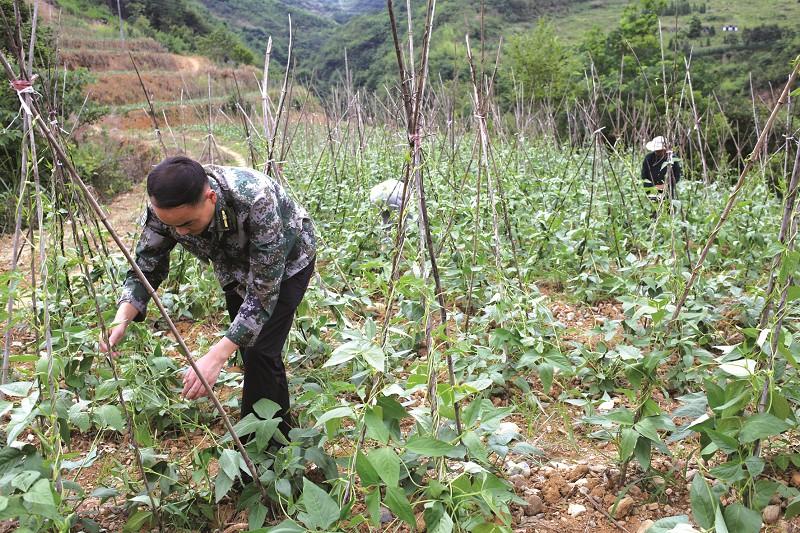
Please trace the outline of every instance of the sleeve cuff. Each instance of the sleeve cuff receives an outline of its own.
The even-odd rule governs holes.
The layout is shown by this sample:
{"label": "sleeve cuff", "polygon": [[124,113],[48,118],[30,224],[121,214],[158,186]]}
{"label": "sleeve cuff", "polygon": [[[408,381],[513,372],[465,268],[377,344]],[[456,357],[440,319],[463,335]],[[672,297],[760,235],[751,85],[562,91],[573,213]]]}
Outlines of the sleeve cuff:
{"label": "sleeve cuff", "polygon": [[145,319],[148,299],[136,293],[139,292],[144,291],[144,287],[134,282],[133,284],[126,283],[118,300],[117,305],[124,303],[128,303],[134,307],[138,311],[137,315],[133,319],[134,322],[141,322]]}
{"label": "sleeve cuff", "polygon": [[241,348],[249,347],[253,342],[255,337],[255,333],[243,325],[236,319],[234,319],[224,336]]}

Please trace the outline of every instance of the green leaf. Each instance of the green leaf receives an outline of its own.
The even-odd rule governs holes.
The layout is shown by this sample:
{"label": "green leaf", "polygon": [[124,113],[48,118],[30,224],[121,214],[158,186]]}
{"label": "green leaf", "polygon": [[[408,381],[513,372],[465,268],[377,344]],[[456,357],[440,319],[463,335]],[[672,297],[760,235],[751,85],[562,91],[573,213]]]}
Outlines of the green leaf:
{"label": "green leaf", "polygon": [[765,467],[765,462],[761,457],[751,456],[745,459],[744,463],[751,477],[755,479],[762,473]]}
{"label": "green leaf", "polygon": [[718,431],[710,429],[705,429],[704,432],[719,449],[726,453],[735,453],[738,449],[739,443],[735,438]]}
{"label": "green leaf", "polygon": [[424,514],[424,518],[427,533],[452,533],[454,525],[452,519],[446,511],[440,502],[435,502],[433,506],[425,509]]}
{"label": "green leaf", "polygon": [[303,477],[303,492],[301,500],[305,509],[305,513],[298,513],[298,519],[311,529],[319,528],[325,530],[338,519],[340,514],[340,510],[338,505],[329,494],[318,486],[307,479]]}
{"label": "green leaf", "polygon": [[748,443],[771,436],[782,433],[790,428],[787,423],[768,413],[758,413],[745,418],[739,436],[740,443]]}
{"label": "green leaf", "polygon": [[268,511],[267,507],[261,503],[257,502],[254,507],[252,505],[249,509],[248,516],[248,529],[253,530],[259,528],[264,524]]}
{"label": "green leaf", "polygon": [[399,518],[415,528],[416,521],[411,507],[402,489],[396,486],[387,486],[386,490],[385,503],[388,508]]}
{"label": "green leaf", "polygon": [[383,481],[390,487],[395,487],[399,484],[400,463],[400,459],[392,448],[378,448],[371,451],[368,455],[368,459]]}
{"label": "green leaf", "polygon": [[621,432],[620,445],[619,450],[620,460],[624,461],[631,457],[634,452],[639,435],[638,432],[631,428],[624,428]]}
{"label": "green leaf", "polygon": [[787,293],[787,303],[795,300],[800,298],[800,285],[793,285],[788,288]]}
{"label": "green leaf", "polygon": [[221,454],[219,460],[219,465],[220,467],[230,479],[235,479],[239,473],[239,452],[231,449],[224,449]]}
{"label": "green leaf", "polygon": [[641,435],[657,444],[661,444],[662,441],[657,431],[655,417],[649,417],[641,420],[632,427]]}
{"label": "green leaf", "polygon": [[101,506],[107,499],[115,497],[119,495],[119,491],[115,488],[103,487],[98,487],[91,492],[91,497],[99,498]]}
{"label": "green leaf", "polygon": [[644,471],[646,471],[650,468],[651,456],[651,440],[644,438],[646,439],[639,439],[636,444],[634,455]]}
{"label": "green leaf", "polygon": [[710,469],[711,475],[728,483],[732,483],[747,478],[739,462],[731,461],[722,464]]}
{"label": "green leaf", "polygon": [[406,442],[406,449],[411,452],[427,457],[441,457],[451,452],[454,448],[451,444],[431,437],[414,435]]}
{"label": "green leaf", "polygon": [[89,414],[85,412],[79,411],[72,412],[71,408],[68,417],[70,423],[76,427],[80,432],[87,432],[91,425]]}
{"label": "green leaf", "polygon": [[122,387],[126,383],[125,379],[114,380],[116,379],[111,379],[102,382],[95,388],[95,401],[105,399],[116,394],[118,387]]}
{"label": "green leaf", "polygon": [[761,515],[757,512],[738,503],[734,503],[725,508],[724,513],[725,523],[730,533],[759,533],[762,524]]}
{"label": "green leaf", "polygon": [[365,412],[365,424],[367,428],[367,435],[383,444],[388,444],[390,433],[383,419],[383,408],[377,404],[376,406],[367,408]]}
{"label": "green leaf", "polygon": [[548,363],[543,363],[538,366],[538,372],[540,380],[542,384],[544,394],[549,394],[552,387],[553,378],[554,374],[554,366]]}
{"label": "green leaf", "polygon": [[253,405],[253,409],[259,417],[265,420],[273,419],[277,413],[281,410],[281,406],[275,402],[266,398],[262,398]]}
{"label": "green leaf", "polygon": [[46,479],[40,479],[31,486],[23,496],[23,500],[28,503],[38,505],[45,507],[55,507],[55,503],[52,492],[50,481]]}
{"label": "green leaf", "polygon": [[124,431],[125,426],[119,407],[112,405],[101,405],[95,412],[95,418],[99,423],[100,428],[110,428],[120,432]]}
{"label": "green leaf", "polygon": [[779,484],[775,481],[764,479],[759,479],[755,484],[755,496],[753,499],[753,506],[755,509],[762,510],[768,505],[771,499],[777,492]]}
{"label": "green leaf", "polygon": [[364,454],[359,450],[356,460],[356,470],[360,478],[362,486],[366,487],[379,484],[381,478],[379,476],[376,470]]}
{"label": "green leaf", "polygon": [[33,382],[14,382],[10,383],[7,383],[3,385],[0,385],[0,392],[1,392],[8,396],[19,397],[26,397],[30,391],[33,385]]}
{"label": "green leaf", "polygon": [[362,352],[362,355],[367,363],[378,372],[384,373],[385,369],[385,355],[382,349],[377,345],[370,343],[369,346],[364,348]]}
{"label": "green leaf", "polygon": [[729,533],[723,514],[721,506],[716,509],[714,528],[715,533]]}
{"label": "green leaf", "polygon": [[[256,431],[259,426],[263,421],[258,418],[255,414],[250,413],[234,425],[234,431],[239,438],[250,434]],[[226,434],[226,436],[219,442],[224,443],[231,440],[230,434]]]}
{"label": "green leaf", "polygon": [[484,463],[488,463],[488,451],[478,435],[473,431],[466,431],[462,437],[462,441],[469,451],[470,455]]}
{"label": "green leaf", "polygon": [[352,408],[344,406],[332,409],[326,412],[316,420],[315,427],[319,427],[323,425],[328,421],[333,419],[344,418],[342,417],[356,418]]}
{"label": "green leaf", "polygon": [[[281,422],[280,418],[264,420],[256,427],[256,441],[258,449],[261,450],[265,449],[268,445],[271,439],[275,436],[276,440],[282,440],[276,435],[276,431]],[[279,431],[277,435],[281,435]]]}
{"label": "green leaf", "polygon": [[224,470],[220,470],[217,475],[214,485],[215,497],[215,502],[218,503],[223,499],[233,485],[233,479],[227,476]]}
{"label": "green leaf", "polygon": [[718,504],[703,476],[699,472],[693,478],[690,490],[690,497],[692,514],[696,523],[704,529],[708,529],[713,527],[716,508]]}
{"label": "green leaf", "polygon": [[336,348],[327,362],[323,366],[323,368],[339,365],[344,363],[356,357],[359,351],[359,346],[361,341],[354,340],[343,344]]}
{"label": "green leaf", "polygon": [[380,521],[381,517],[380,506],[381,501],[380,494],[380,489],[376,487],[372,491],[368,492],[365,498],[366,507],[372,524],[376,528],[380,526]]}
{"label": "green leaf", "polygon": [[20,473],[13,478],[11,482],[11,486],[25,493],[35,481],[41,477],[41,474],[37,471],[25,471]]}
{"label": "green leaf", "polygon": [[152,512],[148,510],[139,510],[129,517],[122,530],[127,533],[132,533],[140,531],[147,526],[145,525],[150,523],[152,516]]}
{"label": "green leaf", "polygon": [[786,509],[784,518],[788,521],[796,516],[800,515],[800,496],[797,496],[789,503]]}

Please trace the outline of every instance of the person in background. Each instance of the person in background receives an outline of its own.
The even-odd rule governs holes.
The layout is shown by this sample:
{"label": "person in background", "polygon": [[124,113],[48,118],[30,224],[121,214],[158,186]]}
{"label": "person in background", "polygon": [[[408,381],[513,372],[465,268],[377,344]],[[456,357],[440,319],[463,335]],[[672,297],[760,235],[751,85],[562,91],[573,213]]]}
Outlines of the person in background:
{"label": "person in background", "polygon": [[672,151],[667,149],[667,144],[663,136],[657,136],[645,145],[648,152],[643,162],[641,172],[641,178],[645,187],[650,188],[654,188],[658,190],[658,194],[653,196],[658,200],[665,190],[670,196],[674,195],[675,184],[681,179],[681,169],[679,161],[674,159]]}
{"label": "person in background", "polygon": [[[244,365],[241,417],[253,412],[253,405],[264,397],[281,406],[279,413],[283,420],[279,427],[286,437],[292,425],[289,413],[290,402],[287,377],[282,358],[282,350],[290,330],[295,312],[305,293],[314,270],[316,255],[316,241],[311,220],[304,208],[292,200],[280,184],[260,172],[245,168],[201,165],[188,157],[176,156],[163,160],[147,176],[147,189],[150,202],[145,213],[142,232],[136,250],[136,262],[151,285],[157,289],[169,273],[170,253],[177,243],[204,262],[211,262],[224,294],[231,323],[225,335],[195,362],[199,371],[212,386],[231,355],[240,349]],[[101,351],[111,351],[122,340],[130,321],[143,321],[150,295],[133,271],[128,271],[107,346],[101,341]],[[204,397],[206,392],[192,368],[184,373],[182,395],[189,400]]]}
{"label": "person in background", "polygon": [[390,223],[391,211],[397,211],[401,208],[404,191],[404,183],[395,179],[387,179],[372,187],[369,197],[372,204],[378,206],[381,210],[382,223],[385,228],[389,228]]}

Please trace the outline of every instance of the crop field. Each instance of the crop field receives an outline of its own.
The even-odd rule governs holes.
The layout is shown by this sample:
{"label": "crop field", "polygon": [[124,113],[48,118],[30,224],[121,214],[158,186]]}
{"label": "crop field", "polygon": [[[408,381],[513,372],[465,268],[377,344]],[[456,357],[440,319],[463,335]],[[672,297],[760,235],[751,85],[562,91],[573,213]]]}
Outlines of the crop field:
{"label": "crop field", "polygon": [[[172,254],[169,274],[145,321],[133,324],[112,358],[98,347],[112,324],[147,200],[141,176],[130,176],[130,190],[99,206],[79,171],[83,138],[44,118],[48,99],[22,90],[17,94],[30,112],[20,111],[21,178],[16,197],[17,232],[0,237],[0,292],[5,351],[0,400],[0,532],[198,531],[287,533],[311,531],[546,532],[752,533],[800,531],[800,327],[798,226],[800,157],[789,96],[798,66],[778,98],[756,111],[769,117],[738,161],[727,159],[723,147],[700,146],[711,162],[688,153],[674,193],[656,197],[641,185],[642,144],[607,139],[591,107],[576,106],[566,134],[556,138],[550,110],[520,107],[502,116],[493,109],[490,74],[477,72],[469,55],[473,107],[461,109],[442,84],[426,87],[424,59],[385,95],[364,95],[346,84],[324,96],[273,78],[263,90],[252,66],[239,95],[229,88],[235,70],[167,53],[152,40],[132,40],[146,67],[143,77],[125,69],[123,48],[72,34],[70,60],[102,58],[101,79],[92,85],[115,110],[88,130],[123,139],[149,159],[184,152],[202,162],[254,167],[271,175],[309,212],[318,238],[316,273],[299,308],[284,351],[296,428],[282,435],[278,405],[263,398],[241,419],[242,357],[232,355],[208,398],[188,400],[180,396],[188,358],[197,359],[226,333],[226,302],[211,268],[178,247]],[[386,220],[370,198],[370,187],[391,177],[408,183],[403,205]],[[195,100],[181,98],[181,74],[192,76]],[[214,86],[214,97],[203,98],[201,79]],[[681,140],[700,139],[696,123]],[[781,143],[763,144],[773,127]]]}
{"label": "crop field", "polygon": [[[603,510],[637,494],[644,520],[648,501],[681,509],[687,497],[686,472],[696,472],[690,490],[711,506],[713,495],[703,475],[714,475],[714,490],[732,499],[754,490],[756,502],[768,503],[775,494],[794,499],[797,489],[779,483],[797,461],[792,436],[796,390],[797,310],[790,297],[781,308],[781,338],[771,341],[775,323],[758,324],[774,256],[783,257],[776,290],[790,282],[798,253],[776,244],[782,208],[757,177],[749,181],[733,214],[721,229],[677,323],[669,321],[692,264],[730,190],[723,178],[708,187],[696,181],[681,182],[673,204],[650,202],[639,185],[634,155],[596,147],[569,149],[542,142],[496,138],[493,155],[498,174],[482,173],[499,197],[493,210],[485,180],[479,188],[473,134],[466,131],[435,134],[424,140],[426,193],[447,318],[443,324],[419,245],[418,217],[412,209],[401,249],[395,227],[385,229],[367,196],[369,182],[401,173],[406,154],[393,131],[373,127],[364,138],[345,128],[329,143],[320,127],[302,126],[285,167],[285,182],[311,213],[320,236],[319,273],[302,305],[286,352],[299,427],[276,455],[264,451],[275,429],[274,405],[260,405],[262,419],[244,419],[235,426],[241,436],[255,434],[247,446],[275,505],[267,511],[251,485],[235,498],[231,488],[242,475],[241,464],[208,400],[186,402],[177,395],[182,362],[174,341],[154,317],[136,328],[112,366],[96,352],[99,332],[96,303],[108,324],[126,262],[84,234],[80,242],[50,247],[46,292],[33,293],[30,279],[20,274],[12,285],[19,310],[13,316],[12,380],[3,386],[6,442],[2,472],[16,490],[4,497],[6,513],[26,513],[25,527],[97,523],[107,527],[189,529],[206,521],[222,528],[241,508],[249,510],[249,527],[259,528],[267,516],[287,514],[281,531],[366,528],[381,521],[381,504],[393,513],[387,528],[413,527],[422,519],[430,528],[486,530],[523,527],[527,518],[514,511],[537,491],[549,507],[568,501],[551,480],[568,475],[601,465],[610,487],[600,495]],[[199,355],[225,327],[221,296],[207,267],[178,251],[160,297]],[[217,385],[225,407],[235,413],[241,374],[234,360]],[[50,348],[44,346],[41,303],[30,313],[30,299],[49,302]],[[570,468],[540,479],[530,474],[556,458]],[[138,443],[149,491],[138,476],[132,438]],[[764,383],[770,399],[768,411],[756,414]],[[242,137],[240,131],[221,127],[219,139]],[[453,360],[456,384],[447,381],[446,356]],[[727,506],[746,520],[755,511]],[[519,488],[518,462],[529,475]],[[461,433],[455,429],[455,405],[459,406]],[[761,456],[753,455],[754,443],[762,439]],[[53,479],[62,484],[57,498]]]}

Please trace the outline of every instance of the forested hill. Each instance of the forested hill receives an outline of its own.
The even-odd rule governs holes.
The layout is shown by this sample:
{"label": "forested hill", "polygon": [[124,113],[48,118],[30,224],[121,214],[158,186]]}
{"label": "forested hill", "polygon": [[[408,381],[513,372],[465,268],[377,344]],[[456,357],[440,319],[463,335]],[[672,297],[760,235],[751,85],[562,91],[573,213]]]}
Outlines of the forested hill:
{"label": "forested hill", "polygon": [[[531,61],[549,64],[559,60],[558,54],[566,55],[565,68],[580,76],[587,64],[587,52],[613,57],[619,55],[613,50],[600,50],[600,42],[610,49],[626,47],[619,29],[627,10],[647,15],[656,14],[661,21],[665,47],[687,53],[691,50],[698,62],[729,90],[737,88],[753,69],[764,75],[753,82],[766,90],[785,70],[797,29],[792,21],[800,20],[800,4],[795,0],[771,0],[766,10],[761,3],[748,0],[482,0],[438,0],[436,8],[436,29],[431,51],[431,71],[447,80],[457,71],[466,76],[464,34],[469,33],[473,43],[478,42],[482,23],[487,49],[496,47],[501,37],[505,43],[503,67],[525,70]],[[262,55],[268,35],[274,37],[273,57],[280,61],[285,58],[288,33],[288,13],[292,16],[297,72],[300,77],[313,77],[318,90],[324,92],[343,75],[346,53],[354,84],[374,90],[395,79],[394,62],[385,0],[196,0],[217,17],[224,19],[232,31],[239,33],[255,54]],[[529,38],[541,18],[551,20],[556,50],[549,44],[542,49],[524,50],[520,43]],[[418,38],[421,42],[424,2],[414,1]],[[404,2],[395,3],[400,21],[405,25]],[[556,53],[556,57],[535,58],[546,51]],[[657,39],[658,27],[650,27],[651,37]],[[723,31],[727,27],[735,27],[737,31]]]}
{"label": "forested hill", "polygon": [[[735,90],[753,69],[760,74],[753,81],[756,87],[766,89],[786,70],[787,58],[800,47],[795,46],[797,28],[793,21],[800,20],[800,4],[795,0],[771,0],[766,3],[745,0],[438,0],[436,5],[435,32],[431,50],[431,73],[448,80],[457,72],[466,77],[464,35],[468,32],[474,44],[479,41],[482,26],[486,49],[493,50],[503,37],[502,70],[514,70],[517,76],[559,79],[581,77],[591,53],[598,66],[619,69],[611,61],[626,52],[640,53],[627,47],[641,37],[649,46],[658,36],[658,21],[662,24],[664,48],[692,54],[707,75],[698,81],[711,78],[726,91]],[[285,64],[288,45],[289,15],[292,19],[295,71],[299,79],[313,79],[317,90],[324,93],[342,77],[346,56],[355,85],[374,90],[395,79],[394,61],[385,0],[119,0],[124,17],[134,28],[162,42],[173,52],[205,53],[217,61],[250,61],[259,66],[269,37],[273,39],[272,59],[278,64]],[[90,16],[92,6],[102,6],[111,18],[116,12],[117,0],[54,0],[59,4]],[[425,2],[414,0],[417,40],[421,42]],[[394,1],[399,21],[405,26],[405,1]],[[538,22],[549,19],[552,35],[537,34]],[[723,31],[734,26],[737,31]]]}

